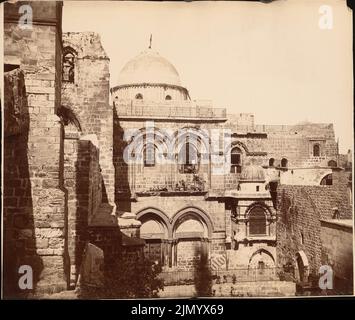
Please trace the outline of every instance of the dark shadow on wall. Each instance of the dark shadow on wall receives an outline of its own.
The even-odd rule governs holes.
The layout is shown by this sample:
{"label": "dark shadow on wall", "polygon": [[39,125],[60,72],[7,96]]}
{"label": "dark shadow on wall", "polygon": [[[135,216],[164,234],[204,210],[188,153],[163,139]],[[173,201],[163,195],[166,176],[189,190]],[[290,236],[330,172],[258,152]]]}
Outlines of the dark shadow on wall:
{"label": "dark shadow on wall", "polygon": [[[3,245],[4,253],[3,259],[4,275],[4,298],[25,298],[31,295],[35,289],[41,273],[43,269],[43,264],[41,259],[37,254],[36,249],[38,245],[36,242],[35,231],[34,217],[32,195],[28,157],[29,115],[24,76],[21,70],[18,68],[5,73],[4,82],[4,93],[5,97],[4,106],[4,118],[5,122],[4,139],[4,191],[3,215],[4,231]],[[21,289],[19,285],[20,277],[28,273],[19,274],[19,268],[23,265],[27,265],[32,267],[33,273],[33,289]]]}
{"label": "dark shadow on wall", "polygon": [[[85,246],[88,239],[88,218],[90,213],[89,210],[92,209],[92,203],[90,204],[91,199],[90,195],[90,155],[91,149],[90,151],[91,142],[87,140],[78,140],[77,159],[75,166],[76,166],[76,175],[75,179],[76,183],[76,198],[77,202],[76,209],[76,214],[74,218],[75,222],[69,220],[69,223],[74,229],[75,246],[74,255],[76,270],[76,276],[78,277],[84,253]],[[71,264],[73,264],[72,260]]]}
{"label": "dark shadow on wall", "polygon": [[128,144],[124,139],[124,130],[121,126],[118,117],[117,112],[115,106],[113,109],[113,161],[115,173],[115,202],[117,207],[120,211],[124,211],[131,212],[131,206],[130,201],[131,195],[129,177],[129,171],[128,164],[124,160],[124,151]]}
{"label": "dark shadow on wall", "polygon": [[212,275],[209,262],[207,249],[203,246],[195,246],[195,257],[199,257],[199,259],[194,267],[194,281],[196,293],[196,297],[208,297],[212,295]]}
{"label": "dark shadow on wall", "polygon": [[70,286],[70,259],[69,250],[68,227],[68,202],[69,194],[68,190],[64,184],[64,145],[65,129],[64,127],[65,123],[61,120],[61,125],[60,148],[60,160],[59,181],[59,186],[60,190],[64,193],[65,202],[64,203],[64,250],[63,254],[64,268],[64,272],[66,279],[68,289]]}

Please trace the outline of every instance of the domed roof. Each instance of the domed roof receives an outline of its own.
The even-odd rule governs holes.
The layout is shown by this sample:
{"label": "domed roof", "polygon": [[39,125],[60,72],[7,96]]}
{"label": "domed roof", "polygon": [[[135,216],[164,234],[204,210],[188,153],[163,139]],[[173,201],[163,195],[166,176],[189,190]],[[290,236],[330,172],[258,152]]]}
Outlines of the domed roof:
{"label": "domed roof", "polygon": [[249,165],[245,167],[244,166],[241,173],[240,180],[257,181],[263,181],[265,180],[265,176],[263,168],[261,166],[253,165]]}
{"label": "domed roof", "polygon": [[149,48],[141,53],[139,55],[127,62],[120,72],[118,79],[118,85],[141,84],[166,84],[170,85],[181,86],[179,75],[174,66],[165,58],[160,56],[158,52],[156,52]]}

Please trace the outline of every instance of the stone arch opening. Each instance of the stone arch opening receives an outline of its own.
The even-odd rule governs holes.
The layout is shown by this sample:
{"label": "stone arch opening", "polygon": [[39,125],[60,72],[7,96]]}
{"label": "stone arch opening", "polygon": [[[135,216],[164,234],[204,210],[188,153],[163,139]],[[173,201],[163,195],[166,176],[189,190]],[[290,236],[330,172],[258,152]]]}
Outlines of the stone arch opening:
{"label": "stone arch opening", "polygon": [[236,146],[232,148],[230,156],[230,164],[231,162],[230,168],[230,172],[233,173],[241,173],[243,158],[243,153],[241,149],[237,146]]}
{"label": "stone arch opening", "polygon": [[303,250],[301,250],[296,253],[295,261],[296,259],[297,273],[297,277],[300,282],[306,282],[308,281],[309,271],[309,264],[308,259],[306,255]]}
{"label": "stone arch opening", "polygon": [[333,184],[333,180],[331,172],[330,174],[326,174],[320,181],[320,185],[331,185]]}
{"label": "stone arch opening", "polygon": [[171,233],[170,230],[169,221],[165,214],[158,210],[153,208],[148,208],[137,214],[137,219],[141,222],[140,233],[140,237],[145,240],[144,255],[149,259],[164,266],[169,264],[169,241]]}
{"label": "stone arch opening", "polygon": [[319,157],[320,155],[320,145],[318,144],[314,144],[313,147],[313,157]]}
{"label": "stone arch opening", "polygon": [[264,271],[264,269],[275,268],[275,260],[273,256],[270,252],[265,249],[258,249],[258,250],[254,252],[251,256],[249,260],[248,268],[261,269]]}
{"label": "stone arch opening", "polygon": [[212,230],[211,223],[204,213],[201,215],[201,211],[193,208],[187,208],[177,213],[172,220],[174,244],[173,250],[174,258],[174,266],[181,270],[192,270],[198,265],[200,261],[208,261],[209,253],[209,240]]}

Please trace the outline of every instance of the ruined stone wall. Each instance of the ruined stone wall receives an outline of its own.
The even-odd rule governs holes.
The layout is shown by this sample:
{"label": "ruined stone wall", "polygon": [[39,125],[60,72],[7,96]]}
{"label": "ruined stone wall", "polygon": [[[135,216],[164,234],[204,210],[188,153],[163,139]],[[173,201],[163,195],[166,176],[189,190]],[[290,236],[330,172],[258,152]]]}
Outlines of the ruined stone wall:
{"label": "ruined stone wall", "polygon": [[114,187],[114,171],[112,161],[113,137],[113,113],[112,108],[109,104],[109,59],[102,47],[99,35],[92,32],[71,32],[63,34],[63,45],[64,55],[68,48],[74,49],[74,79],[73,83],[64,81],[62,87],[62,104],[72,110],[77,118],[80,124],[82,134],[96,134],[100,150],[100,165],[103,181],[103,201],[113,203]]}
{"label": "ruined stone wall", "polygon": [[[15,135],[8,136],[5,140],[4,185],[4,219],[7,241],[4,247],[5,258],[9,257],[5,276],[12,284],[4,294],[17,295],[18,267],[23,264],[29,264],[33,269],[36,291],[66,289],[65,268],[65,254],[64,250],[65,234],[64,224],[65,218],[65,201],[64,192],[60,190],[60,171],[61,125],[55,112],[60,104],[60,97],[57,93],[60,86],[60,77],[61,53],[61,3],[45,2],[31,3],[33,14],[33,29],[21,29],[18,23],[19,15],[19,6],[24,3],[19,2],[15,4],[5,3],[4,8],[4,63],[19,66],[24,72],[24,88],[26,95],[22,95],[21,99],[27,98],[25,112],[29,122],[29,127]],[[5,93],[5,105],[11,105],[12,101],[7,99]],[[7,87],[6,91],[13,89]]]}

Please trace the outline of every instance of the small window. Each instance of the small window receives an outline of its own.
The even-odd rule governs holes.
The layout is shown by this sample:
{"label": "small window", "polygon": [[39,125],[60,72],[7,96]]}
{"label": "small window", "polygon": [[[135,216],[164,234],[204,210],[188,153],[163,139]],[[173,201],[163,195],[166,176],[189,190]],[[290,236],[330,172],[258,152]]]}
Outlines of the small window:
{"label": "small window", "polygon": [[270,158],[269,161],[269,166],[272,167],[274,166],[275,159],[274,158]]}
{"label": "small window", "polygon": [[259,186],[256,186],[256,192],[259,192],[260,188]]}
{"label": "small window", "polygon": [[313,156],[315,157],[319,157],[320,155],[320,148],[319,144],[315,144],[313,147]]}
{"label": "small window", "polygon": [[300,234],[301,242],[301,244],[304,244],[304,236],[302,231]]}
{"label": "small window", "polygon": [[331,160],[328,162],[328,166],[331,167],[337,167],[337,162],[335,160]]}
{"label": "small window", "polygon": [[65,82],[74,83],[75,77],[74,69],[75,67],[75,54],[73,49],[68,47],[64,49],[63,59],[62,70],[62,78],[63,82]]}
{"label": "small window", "polygon": [[169,95],[168,94],[165,98],[165,100],[172,100],[172,97]]}
{"label": "small window", "polygon": [[281,167],[283,168],[287,168],[288,160],[285,158],[284,157],[281,161]]}
{"label": "small window", "polygon": [[231,152],[231,173],[241,173],[242,162],[241,159],[242,161],[241,155],[242,157],[242,153],[240,149],[236,147],[237,148],[233,148]]}
{"label": "small window", "polygon": [[141,93],[137,93],[139,94],[136,94],[135,99],[142,100],[143,99],[143,95]]}
{"label": "small window", "polygon": [[143,155],[144,167],[151,167],[155,166],[155,146],[152,144],[150,143],[146,145],[143,151]]}

